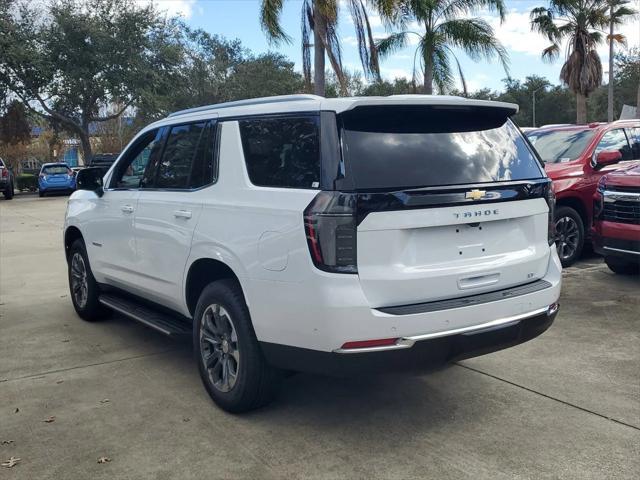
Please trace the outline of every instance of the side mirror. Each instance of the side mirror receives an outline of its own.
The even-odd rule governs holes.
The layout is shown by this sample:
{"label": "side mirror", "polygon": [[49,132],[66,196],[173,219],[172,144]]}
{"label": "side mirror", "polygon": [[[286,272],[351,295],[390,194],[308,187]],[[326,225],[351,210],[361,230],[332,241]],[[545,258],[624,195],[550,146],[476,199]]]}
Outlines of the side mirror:
{"label": "side mirror", "polygon": [[104,192],[103,189],[103,178],[104,170],[99,167],[90,167],[78,171],[76,175],[76,186],[78,190],[86,190],[95,192],[98,196],[102,196]]}
{"label": "side mirror", "polygon": [[617,163],[622,160],[622,155],[620,151],[616,150],[605,150],[601,151],[597,154],[592,162],[592,165],[596,170],[605,166]]}

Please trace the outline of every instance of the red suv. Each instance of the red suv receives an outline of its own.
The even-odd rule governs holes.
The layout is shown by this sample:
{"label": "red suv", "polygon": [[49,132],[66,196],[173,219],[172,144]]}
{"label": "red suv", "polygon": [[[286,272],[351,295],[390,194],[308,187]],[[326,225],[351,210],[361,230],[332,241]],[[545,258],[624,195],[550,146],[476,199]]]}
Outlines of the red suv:
{"label": "red suv", "polygon": [[627,274],[639,273],[640,267],[640,165],[621,169],[603,176],[598,185],[594,203],[594,218],[593,241],[595,250],[604,256],[606,264],[614,273]]}
{"label": "red suv", "polygon": [[625,165],[638,163],[640,159],[640,120],[626,120],[609,123],[594,123],[586,125],[573,125],[546,127],[526,132],[526,135],[544,162],[547,175],[552,179],[557,201],[555,211],[556,233],[556,244],[563,266],[570,266],[580,255],[593,218],[593,198],[599,181],[602,176]]}

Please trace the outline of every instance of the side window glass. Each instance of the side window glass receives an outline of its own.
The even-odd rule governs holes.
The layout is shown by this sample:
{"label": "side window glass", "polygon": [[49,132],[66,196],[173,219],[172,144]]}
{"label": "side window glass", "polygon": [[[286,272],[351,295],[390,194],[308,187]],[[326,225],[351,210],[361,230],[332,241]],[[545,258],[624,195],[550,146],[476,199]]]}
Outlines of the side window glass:
{"label": "side window glass", "polygon": [[245,161],[250,179],[253,184],[259,186],[298,188],[310,189],[319,187],[320,167],[318,118],[314,117],[291,117],[287,118],[268,118],[241,120],[239,122]]}
{"label": "side window glass", "polygon": [[110,183],[110,188],[118,188],[137,189],[142,185],[145,172],[149,164],[159,157],[162,147],[162,141],[161,130],[157,129],[146,133],[126,152],[121,160],[118,164]]}
{"label": "side window glass", "polygon": [[636,160],[640,159],[640,127],[630,128],[626,129],[627,136],[631,145],[631,148],[633,159]]}
{"label": "side window glass", "polygon": [[215,177],[217,168],[217,152],[218,144],[217,133],[218,129],[216,123],[210,122],[202,135],[196,152],[191,173],[191,178],[189,184],[189,188],[197,188],[205,186],[215,181]]}
{"label": "side window glass", "polygon": [[178,189],[188,188],[191,169],[201,136],[205,130],[206,122],[192,124],[180,125],[171,127],[168,134],[162,157],[155,170],[155,182],[144,185],[148,187]]}
{"label": "side window glass", "polygon": [[623,129],[619,128],[606,132],[601,139],[596,149],[596,154],[605,150],[618,150],[622,155],[622,160],[630,160],[632,157],[631,149],[630,147]]}

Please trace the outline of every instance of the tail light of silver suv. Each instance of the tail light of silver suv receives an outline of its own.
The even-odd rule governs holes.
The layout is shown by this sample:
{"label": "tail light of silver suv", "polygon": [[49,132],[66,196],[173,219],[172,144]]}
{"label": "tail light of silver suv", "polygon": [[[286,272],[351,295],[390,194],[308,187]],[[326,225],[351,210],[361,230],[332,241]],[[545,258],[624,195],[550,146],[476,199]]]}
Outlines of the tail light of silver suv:
{"label": "tail light of silver suv", "polygon": [[316,267],[324,271],[338,273],[357,273],[357,229],[356,210],[357,198],[355,194],[331,191],[323,191],[318,194],[304,211],[304,226],[311,257]]}

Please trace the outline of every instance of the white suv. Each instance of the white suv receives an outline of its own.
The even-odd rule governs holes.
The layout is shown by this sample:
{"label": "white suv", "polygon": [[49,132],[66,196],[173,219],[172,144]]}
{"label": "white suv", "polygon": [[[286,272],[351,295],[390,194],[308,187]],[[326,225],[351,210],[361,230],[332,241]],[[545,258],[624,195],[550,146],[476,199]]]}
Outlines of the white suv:
{"label": "white suv", "polygon": [[556,316],[562,271],[553,243],[552,187],[532,147],[509,119],[517,110],[517,105],[441,96],[404,96],[327,99],[306,94],[234,102],[178,112],[143,129],[103,177],[101,170],[85,169],[78,174],[78,190],[70,198],[65,220],[64,239],[73,304],[80,317],[93,321],[112,309],[169,335],[191,335],[203,383],[214,401],[227,411],[245,411],[270,401],[285,370],[345,375],[387,369],[425,369],[520,343],[545,332]]}

